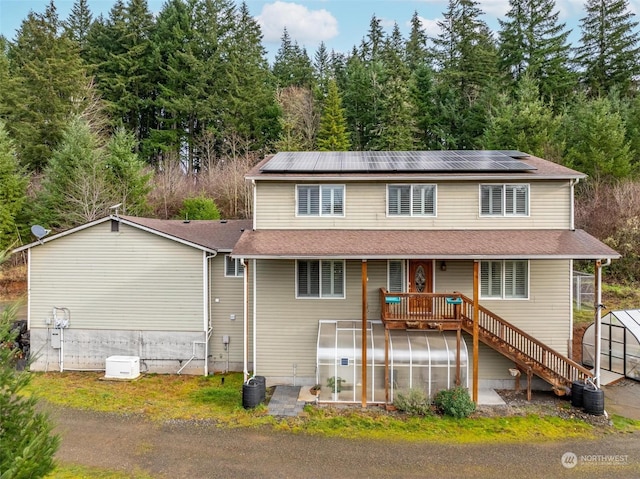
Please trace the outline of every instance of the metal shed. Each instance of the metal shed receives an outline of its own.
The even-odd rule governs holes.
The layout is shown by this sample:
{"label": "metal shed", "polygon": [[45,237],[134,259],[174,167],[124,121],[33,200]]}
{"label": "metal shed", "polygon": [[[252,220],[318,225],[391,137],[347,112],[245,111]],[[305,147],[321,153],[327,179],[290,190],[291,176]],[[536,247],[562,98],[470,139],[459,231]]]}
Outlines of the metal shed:
{"label": "metal shed", "polygon": [[[601,349],[600,364],[601,368],[640,381],[640,309],[630,310],[612,311],[601,318]],[[595,322],[585,330],[582,342],[582,363],[587,366],[595,367]]]}

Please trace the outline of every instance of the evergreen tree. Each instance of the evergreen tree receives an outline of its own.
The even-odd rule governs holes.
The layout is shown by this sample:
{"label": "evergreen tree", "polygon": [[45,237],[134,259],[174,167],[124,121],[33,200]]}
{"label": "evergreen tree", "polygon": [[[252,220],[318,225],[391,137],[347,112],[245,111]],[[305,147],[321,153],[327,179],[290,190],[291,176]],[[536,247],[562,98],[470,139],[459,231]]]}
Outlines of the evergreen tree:
{"label": "evergreen tree", "polygon": [[376,150],[405,151],[414,149],[414,135],[415,115],[413,106],[409,101],[409,90],[407,84],[402,78],[396,77],[387,82],[385,85],[383,98],[381,104],[381,110],[380,121],[376,130],[377,137],[372,142],[372,148]]}
{"label": "evergreen tree", "polygon": [[90,29],[92,22],[92,14],[88,5],[88,0],[75,0],[68,18],[64,23],[64,29],[67,36],[79,46],[81,55],[85,52],[88,46],[88,38]]}
{"label": "evergreen tree", "polygon": [[437,107],[437,123],[442,132],[442,147],[464,149],[473,148],[477,139],[485,128],[487,106],[491,83],[495,81],[497,69],[497,55],[495,46],[488,27],[481,17],[483,13],[475,0],[450,0],[443,21],[438,22],[442,32],[434,39],[436,60],[440,68],[436,91],[439,99]]}
{"label": "evergreen tree", "polygon": [[559,13],[556,9],[555,0],[510,0],[510,11],[506,14],[507,20],[498,20],[501,25],[499,47],[500,66],[516,83],[525,75],[537,82],[541,95],[547,100],[553,99],[559,104],[565,100],[574,87],[575,79],[569,68],[569,57],[570,47],[566,40],[570,32],[565,30],[565,24],[558,23]]}
{"label": "evergreen tree", "polygon": [[75,44],[64,35],[58,35],[61,27],[54,4],[51,2],[43,14],[30,13],[18,31],[15,44],[10,48],[10,61],[14,77],[20,82],[21,98],[13,97],[14,102],[8,106],[7,127],[15,141],[21,164],[30,169],[41,170],[50,158],[53,150],[58,144],[70,113],[76,109],[81,109],[87,86],[89,82]]}
{"label": "evergreen tree", "polygon": [[[36,410],[37,400],[36,395],[25,395],[24,390],[30,382],[31,374],[27,371],[17,371],[15,364],[21,352],[14,346],[17,332],[11,329],[17,314],[17,307],[8,307],[0,315],[0,376],[0,469],[2,478],[41,478],[52,472],[55,466],[53,457],[59,445],[59,437],[52,434],[53,425],[46,414]],[[6,260],[8,252],[0,252],[0,264]]]}
{"label": "evergreen tree", "polygon": [[27,180],[20,172],[15,151],[4,124],[0,119],[0,251],[9,248],[17,239],[17,228],[16,219],[26,199],[26,192]]}
{"label": "evergreen tree", "polygon": [[405,46],[407,66],[412,73],[422,66],[430,64],[430,57],[427,45],[428,41],[428,38],[424,30],[420,18],[415,10],[411,20],[411,30]]}
{"label": "evergreen tree", "polygon": [[104,165],[107,183],[113,185],[114,203],[123,203],[123,211],[130,215],[139,216],[144,216],[150,212],[147,196],[151,189],[150,182],[152,174],[146,170],[145,164],[134,151],[136,144],[134,136],[121,127],[117,129],[105,147]]}
{"label": "evergreen tree", "polygon": [[45,169],[36,212],[39,222],[53,229],[67,229],[99,218],[105,214],[114,201],[113,185],[107,180],[107,170],[101,154],[99,141],[86,122],[76,117],[72,119],[64,131],[62,140]]}
{"label": "evergreen tree", "polygon": [[624,122],[620,113],[614,109],[611,101],[607,97],[598,98],[591,100],[581,97],[569,111],[562,126],[562,130],[565,134],[565,142],[567,149],[564,158],[565,165],[585,173],[597,181],[628,177],[632,172],[632,154],[629,142],[626,138],[626,131]]}
{"label": "evergreen tree", "polygon": [[550,108],[540,99],[536,81],[525,75],[521,78],[515,100],[508,94],[501,94],[492,111],[481,144],[483,149],[506,150],[518,150],[549,159],[556,159],[561,149],[556,143],[559,126],[559,121]]}
{"label": "evergreen tree", "polygon": [[281,40],[281,45],[276,54],[272,70],[279,87],[284,88],[289,86],[310,87],[313,85],[313,70],[311,62],[305,49],[300,47],[297,42],[292,42],[289,33],[285,27]]}
{"label": "evergreen tree", "polygon": [[428,65],[424,64],[414,69],[410,82],[410,90],[411,102],[415,110],[415,116],[414,143],[416,148],[420,150],[441,149],[443,146],[441,142],[444,134],[438,124],[438,113],[436,91],[436,87],[433,70]]}
{"label": "evergreen tree", "polygon": [[588,15],[581,20],[581,44],[577,50],[577,61],[582,69],[583,82],[592,95],[606,94],[615,88],[625,95],[631,94],[630,89],[640,71],[640,64],[637,59],[640,54],[639,39],[636,29],[638,22],[633,20],[634,15],[629,9],[628,0],[587,0],[585,8]]}
{"label": "evergreen tree", "polygon": [[324,42],[321,42],[314,56],[314,61],[313,65],[315,74],[315,82],[318,88],[319,96],[323,99],[328,93],[328,82],[332,75],[330,69],[331,66],[329,53]]}
{"label": "evergreen tree", "polygon": [[378,56],[383,46],[385,37],[382,25],[382,20],[373,15],[370,21],[370,27],[365,40],[364,38],[361,48],[361,56],[366,61],[374,61],[378,60]]}
{"label": "evergreen tree", "polygon": [[316,141],[319,151],[345,151],[349,150],[350,146],[344,114],[344,110],[341,105],[341,100],[335,80],[331,79],[328,83],[328,93],[321,118]]}

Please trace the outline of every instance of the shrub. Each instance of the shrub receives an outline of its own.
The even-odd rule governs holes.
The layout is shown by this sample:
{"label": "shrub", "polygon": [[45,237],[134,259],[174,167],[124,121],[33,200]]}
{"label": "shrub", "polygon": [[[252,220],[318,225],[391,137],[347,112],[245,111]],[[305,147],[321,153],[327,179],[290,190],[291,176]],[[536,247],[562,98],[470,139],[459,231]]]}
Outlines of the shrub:
{"label": "shrub", "polygon": [[426,416],[431,414],[431,402],[429,398],[422,389],[416,389],[412,388],[406,393],[398,392],[394,400],[394,406],[401,411],[411,415]]}
{"label": "shrub", "polygon": [[434,404],[441,413],[456,418],[465,418],[475,411],[476,406],[474,402],[472,401],[466,388],[460,387],[456,387],[451,389],[438,391],[434,397]]}
{"label": "shrub", "polygon": [[220,213],[215,203],[212,199],[202,196],[197,197],[187,198],[183,199],[183,206],[179,213],[179,217],[182,219],[195,220],[213,220],[220,219]]}

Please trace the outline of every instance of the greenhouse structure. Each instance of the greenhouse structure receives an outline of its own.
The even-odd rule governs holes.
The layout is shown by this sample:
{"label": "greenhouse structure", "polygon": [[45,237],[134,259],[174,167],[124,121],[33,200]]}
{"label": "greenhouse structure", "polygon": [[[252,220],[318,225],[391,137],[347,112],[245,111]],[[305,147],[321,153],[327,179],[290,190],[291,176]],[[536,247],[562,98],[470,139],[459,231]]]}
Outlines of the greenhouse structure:
{"label": "greenhouse structure", "polygon": [[[448,389],[456,386],[456,375],[460,374],[460,386],[468,387],[468,351],[464,338],[460,342],[460,350],[458,351],[456,333],[424,330],[391,330],[389,337],[389,381],[391,400],[398,391],[406,392],[411,389],[420,389],[429,396],[442,389]],[[362,330],[360,321],[337,320],[320,321],[317,346],[317,380],[321,388],[320,401],[357,402],[362,394],[361,373],[362,369]],[[369,380],[367,387],[367,401],[373,403],[385,403],[385,329],[381,321],[368,321],[367,326],[367,364]]]}
{"label": "greenhouse structure", "polygon": [[[601,345],[600,368],[619,374],[631,379],[640,380],[640,310],[630,310],[612,311],[601,318]],[[582,342],[582,361],[585,366],[595,367],[595,322],[585,330]]]}

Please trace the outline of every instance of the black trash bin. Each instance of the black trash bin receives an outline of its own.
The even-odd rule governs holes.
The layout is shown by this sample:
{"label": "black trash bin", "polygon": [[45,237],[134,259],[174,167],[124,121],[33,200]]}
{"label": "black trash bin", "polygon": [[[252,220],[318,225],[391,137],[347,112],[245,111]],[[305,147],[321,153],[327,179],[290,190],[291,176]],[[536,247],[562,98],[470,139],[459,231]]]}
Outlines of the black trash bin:
{"label": "black trash bin", "polygon": [[260,404],[260,389],[258,383],[252,378],[243,384],[243,407],[246,409],[250,409],[254,408]]}
{"label": "black trash bin", "polygon": [[583,405],[583,393],[585,385],[583,380],[572,381],[571,392],[571,402],[572,406],[581,408]]}
{"label": "black trash bin", "polygon": [[585,385],[583,393],[583,397],[584,411],[590,414],[594,415],[599,416],[604,414],[604,390],[596,388],[596,386],[590,383]]}
{"label": "black trash bin", "polygon": [[266,398],[266,377],[262,376],[254,376],[253,379],[257,382],[260,393],[260,402],[265,402]]}

